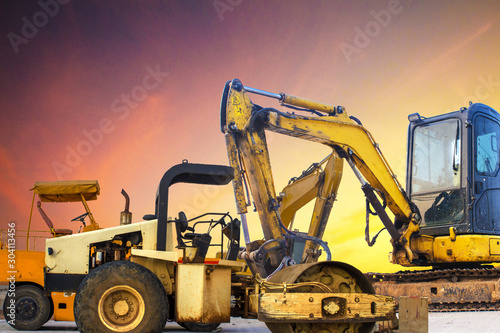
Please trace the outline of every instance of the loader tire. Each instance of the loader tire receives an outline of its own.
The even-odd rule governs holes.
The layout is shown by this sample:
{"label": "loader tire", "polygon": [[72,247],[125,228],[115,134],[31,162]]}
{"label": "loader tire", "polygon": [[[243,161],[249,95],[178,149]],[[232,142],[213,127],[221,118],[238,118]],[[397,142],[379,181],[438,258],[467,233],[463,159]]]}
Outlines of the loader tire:
{"label": "loader tire", "polygon": [[161,332],[165,326],[168,315],[168,302],[166,292],[158,279],[150,270],[138,264],[126,261],[116,261],[105,264],[94,270],[83,280],[76,294],[74,306],[75,321],[80,332],[105,333],[115,332],[138,333],[154,333]]}
{"label": "loader tire", "polygon": [[[46,296],[41,288],[33,285],[22,285],[16,286],[15,293],[10,298],[8,293],[4,301],[3,308],[3,312],[5,319],[9,325],[17,330],[37,330],[49,320],[51,316],[51,300]],[[14,307],[12,307],[12,300],[14,300]]]}
{"label": "loader tire", "polygon": [[179,322],[178,324],[183,327],[191,331],[196,332],[211,332],[218,328],[220,324],[221,323],[204,323],[184,322]]}

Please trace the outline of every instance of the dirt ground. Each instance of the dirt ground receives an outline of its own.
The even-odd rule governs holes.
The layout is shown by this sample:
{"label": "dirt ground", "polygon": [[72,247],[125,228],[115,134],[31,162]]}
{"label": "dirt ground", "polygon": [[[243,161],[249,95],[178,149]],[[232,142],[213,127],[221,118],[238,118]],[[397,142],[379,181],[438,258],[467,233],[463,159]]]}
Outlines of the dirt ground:
{"label": "dirt ground", "polygon": [[[429,333],[487,333],[500,332],[500,311],[491,311],[487,312],[459,312],[437,313],[429,313]],[[223,323],[220,327],[222,333],[236,333],[251,332],[260,333],[269,332],[265,324],[256,320],[252,320],[237,318],[232,318],[230,323]],[[53,332],[59,333],[70,332],[78,332],[74,322],[61,322],[49,321],[38,331],[31,332],[42,332],[46,333]],[[184,333],[189,332],[178,325],[174,322],[167,324],[163,332],[174,333]],[[0,333],[7,332],[16,332],[16,330],[12,329],[3,318],[3,314],[0,310]],[[0,286],[0,304],[3,304],[4,292],[5,286]]]}
{"label": "dirt ground", "polygon": [[[494,311],[489,312],[461,312],[439,313],[429,313],[429,333],[487,333],[500,332],[500,312]],[[234,333],[253,332],[260,333],[269,332],[264,323],[255,320],[251,320],[236,318],[232,318],[231,323],[225,323],[220,326],[222,333]],[[51,332],[57,333],[72,332],[77,332],[75,323],[69,322],[58,322],[50,321],[43,326],[41,330],[32,332],[42,332],[46,333]],[[184,333],[189,332],[174,323],[168,323],[163,332],[172,333]],[[15,332],[4,320],[0,320],[0,332]]]}

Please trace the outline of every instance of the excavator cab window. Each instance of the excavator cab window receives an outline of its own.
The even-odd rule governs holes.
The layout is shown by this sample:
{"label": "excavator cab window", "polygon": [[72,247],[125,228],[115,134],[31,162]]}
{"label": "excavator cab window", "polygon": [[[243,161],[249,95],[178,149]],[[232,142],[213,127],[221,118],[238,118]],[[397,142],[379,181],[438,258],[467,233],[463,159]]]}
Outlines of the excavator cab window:
{"label": "excavator cab window", "polygon": [[499,177],[500,160],[499,149],[500,126],[497,120],[481,115],[477,115],[474,121],[474,132],[475,142],[474,146],[475,152],[474,156],[475,166],[474,196],[477,198],[475,202],[474,221],[476,232],[496,232],[500,231],[500,208],[497,203],[500,202]]}
{"label": "excavator cab window", "polygon": [[461,129],[460,122],[456,117],[439,121],[423,124],[415,128],[413,132],[413,143],[411,161],[411,199],[418,207],[423,216],[423,222],[422,226],[427,227],[454,225],[464,220],[465,196],[461,184],[462,163],[461,156]]}
{"label": "excavator cab window", "polygon": [[500,135],[500,126],[495,122],[483,116],[478,116],[476,119],[474,129],[475,129],[476,145],[476,170],[478,174],[489,176],[493,176],[497,173],[499,166],[499,144],[498,139]]}

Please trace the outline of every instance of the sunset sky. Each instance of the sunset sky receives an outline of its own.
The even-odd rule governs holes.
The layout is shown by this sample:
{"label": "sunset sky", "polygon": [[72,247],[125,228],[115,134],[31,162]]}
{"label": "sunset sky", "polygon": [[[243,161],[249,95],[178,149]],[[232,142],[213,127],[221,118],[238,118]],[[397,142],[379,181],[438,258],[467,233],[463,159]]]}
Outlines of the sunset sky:
{"label": "sunset sky", "polygon": [[[96,219],[102,227],[116,226],[124,206],[121,188],[129,193],[134,221],[139,221],[144,214],[153,213],[156,188],[164,172],[184,159],[198,163],[227,164],[225,145],[219,126],[220,100],[225,81],[238,77],[245,85],[277,93],[284,92],[335,105],[344,105],[349,114],[359,118],[375,138],[402,183],[405,179],[407,115],[415,112],[430,116],[455,110],[471,101],[484,103],[500,110],[500,1],[264,1],[234,0],[184,1],[95,1],[42,0],[1,2],[0,98],[2,117],[0,124],[0,228],[14,220],[20,230],[27,226],[32,195],[29,190],[36,181],[97,179],[102,187],[99,200],[89,203]],[[388,264],[389,236],[385,231],[372,249],[364,241],[364,196],[356,179],[345,164],[345,173],[325,237],[331,247],[334,259],[352,264],[363,271],[393,271],[401,268]],[[273,170],[278,189],[330,151],[327,147],[273,134],[270,138]],[[184,209],[189,218],[207,211],[229,211],[236,216],[231,186],[221,189],[176,185],[171,190],[170,216]],[[84,212],[82,205],[44,204],[56,227],[78,229],[68,220]],[[260,105],[281,108],[274,100],[249,96]],[[251,234],[261,238],[259,221],[250,216]],[[38,214],[34,212],[34,228],[47,229]],[[296,225],[306,231],[307,220],[300,218]],[[374,232],[382,226],[378,220],[372,219]]]}

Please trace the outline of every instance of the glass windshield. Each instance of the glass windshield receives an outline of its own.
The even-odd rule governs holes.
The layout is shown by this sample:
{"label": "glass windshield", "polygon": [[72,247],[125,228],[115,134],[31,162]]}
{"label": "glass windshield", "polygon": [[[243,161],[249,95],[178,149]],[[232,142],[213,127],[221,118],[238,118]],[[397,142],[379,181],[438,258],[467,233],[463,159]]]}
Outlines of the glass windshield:
{"label": "glass windshield", "polygon": [[412,160],[411,193],[433,192],[445,189],[460,187],[461,159],[460,128],[458,119],[449,119],[443,121],[422,125],[415,128],[413,140]]}

